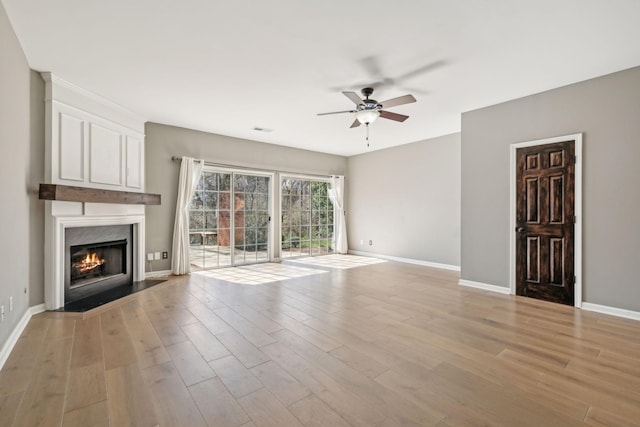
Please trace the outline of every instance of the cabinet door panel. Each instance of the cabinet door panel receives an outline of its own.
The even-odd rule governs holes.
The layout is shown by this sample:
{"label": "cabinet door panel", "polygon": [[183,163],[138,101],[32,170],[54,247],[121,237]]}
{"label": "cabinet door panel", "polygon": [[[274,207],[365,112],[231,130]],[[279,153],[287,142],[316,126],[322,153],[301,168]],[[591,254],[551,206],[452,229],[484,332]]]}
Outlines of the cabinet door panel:
{"label": "cabinet door panel", "polygon": [[90,179],[91,183],[118,185],[122,185],[122,138],[120,133],[91,123],[90,132]]}
{"label": "cabinet door panel", "polygon": [[142,144],[140,140],[130,136],[126,136],[126,186],[133,188],[142,188]]}
{"label": "cabinet door panel", "polygon": [[59,175],[60,180],[84,181],[84,120],[60,112],[59,119],[59,156],[60,160]]}

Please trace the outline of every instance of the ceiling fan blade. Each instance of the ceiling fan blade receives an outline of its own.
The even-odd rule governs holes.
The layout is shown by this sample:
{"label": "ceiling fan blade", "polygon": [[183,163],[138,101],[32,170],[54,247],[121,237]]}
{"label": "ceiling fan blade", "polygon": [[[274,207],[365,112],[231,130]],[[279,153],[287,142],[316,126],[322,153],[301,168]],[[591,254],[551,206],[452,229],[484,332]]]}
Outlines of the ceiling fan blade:
{"label": "ceiling fan blade", "polygon": [[319,116],[336,114],[349,113],[354,113],[357,111],[355,110],[345,110],[343,111],[321,113],[316,114]]}
{"label": "ceiling fan blade", "polygon": [[382,80],[382,73],[377,59],[373,56],[369,56],[364,58],[360,60],[361,64],[368,74],[372,77],[378,80]]}
{"label": "ceiling fan blade", "polygon": [[366,87],[371,87],[375,89],[394,86],[399,87],[404,81],[435,70],[444,66],[449,62],[444,60],[440,60],[429,63],[394,77],[389,76],[384,74],[379,61],[375,56],[370,56],[364,58],[359,61],[361,65],[367,73],[374,81],[367,84]]}
{"label": "ceiling fan blade", "polygon": [[380,117],[400,122],[404,122],[409,116],[391,112],[380,110]]}
{"label": "ceiling fan blade", "polygon": [[366,87],[370,87],[374,89],[379,89],[385,86],[393,86],[396,82],[392,79],[383,75],[379,62],[377,58],[373,56],[369,56],[360,60],[361,64],[365,70],[375,81],[367,84]]}
{"label": "ceiling fan blade", "polygon": [[361,123],[356,119],[352,124],[350,127],[351,128],[357,127],[361,125]]}
{"label": "ceiling fan blade", "polygon": [[414,98],[413,95],[405,95],[400,97],[394,98],[384,101],[379,104],[381,104],[383,108],[388,108],[400,105],[416,102],[415,96]]}
{"label": "ceiling fan blade", "polygon": [[398,81],[402,81],[416,76],[439,68],[447,64],[447,62],[443,60],[439,60],[428,64],[426,64],[418,68],[408,72],[396,77],[394,80]]}
{"label": "ceiling fan blade", "polygon": [[353,102],[357,105],[359,105],[363,103],[362,99],[354,92],[348,91],[343,91],[342,93]]}
{"label": "ceiling fan blade", "polygon": [[400,85],[396,85],[397,88],[407,92],[416,93],[420,95],[428,95],[432,93],[431,91],[420,88],[416,88],[415,86],[408,86]]}

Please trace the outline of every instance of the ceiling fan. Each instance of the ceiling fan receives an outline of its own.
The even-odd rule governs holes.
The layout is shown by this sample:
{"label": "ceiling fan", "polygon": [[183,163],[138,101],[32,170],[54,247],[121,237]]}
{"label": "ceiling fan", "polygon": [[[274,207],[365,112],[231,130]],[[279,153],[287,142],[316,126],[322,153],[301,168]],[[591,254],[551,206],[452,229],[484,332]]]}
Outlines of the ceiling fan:
{"label": "ceiling fan", "polygon": [[341,92],[356,105],[356,109],[324,113],[320,113],[317,115],[326,115],[348,113],[355,113],[355,119],[350,128],[359,127],[362,124],[368,125],[374,122],[379,117],[400,122],[404,122],[410,116],[387,111],[384,109],[415,102],[417,100],[410,94],[394,98],[381,102],[379,102],[374,99],[368,98],[373,94],[374,89],[370,87],[366,87],[361,90],[362,95],[366,98],[362,99],[354,92],[348,91]]}
{"label": "ceiling fan", "polygon": [[[365,86],[377,89],[384,87],[394,87],[407,90],[405,83],[423,74],[431,72],[440,68],[446,65],[446,61],[440,60],[425,64],[401,74],[391,77],[386,73],[383,72],[383,69],[378,58],[374,56],[370,56],[359,60],[360,64],[373,81]],[[409,92],[416,92],[420,94],[425,94],[429,92],[413,87]]]}

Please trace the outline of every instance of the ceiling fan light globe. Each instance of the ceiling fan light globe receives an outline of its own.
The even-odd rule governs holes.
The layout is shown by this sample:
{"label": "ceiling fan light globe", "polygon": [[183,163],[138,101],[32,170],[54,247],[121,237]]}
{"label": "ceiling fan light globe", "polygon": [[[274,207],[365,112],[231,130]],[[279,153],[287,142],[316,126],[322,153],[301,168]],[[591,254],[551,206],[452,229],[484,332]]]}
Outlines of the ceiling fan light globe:
{"label": "ceiling fan light globe", "polygon": [[356,113],[356,119],[362,124],[368,124],[372,123],[378,118],[380,114],[379,111],[375,110],[361,110]]}

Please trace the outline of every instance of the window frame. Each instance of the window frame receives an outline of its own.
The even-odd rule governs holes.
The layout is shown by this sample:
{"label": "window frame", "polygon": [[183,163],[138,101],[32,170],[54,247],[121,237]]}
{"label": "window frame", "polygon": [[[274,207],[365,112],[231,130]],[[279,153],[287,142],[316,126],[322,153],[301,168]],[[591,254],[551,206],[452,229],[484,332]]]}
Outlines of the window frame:
{"label": "window frame", "polygon": [[[246,265],[265,262],[272,262],[276,253],[274,240],[275,232],[275,227],[273,219],[276,195],[274,187],[276,181],[276,173],[272,172],[250,169],[217,166],[205,164],[203,168],[202,173],[226,174],[230,176],[230,181],[229,192],[230,196],[229,215],[229,232],[230,264],[221,266],[219,265],[212,267],[194,268],[194,271],[205,271],[218,268]],[[243,262],[239,264],[235,260],[236,252],[235,235],[237,230],[235,224],[235,196],[236,192],[234,183],[236,175],[245,175],[268,178],[267,209],[268,222],[267,229],[267,257],[263,260],[257,260],[253,262]],[[203,218],[206,218],[205,204],[205,200],[202,200],[202,206]],[[219,206],[216,206],[215,212],[219,218]],[[189,217],[192,211],[190,202],[189,213]],[[189,234],[191,234],[191,222],[189,225]],[[206,223],[202,223],[205,225],[204,229],[206,233]],[[220,189],[214,190],[219,193]],[[195,193],[192,199],[196,197]]]}

